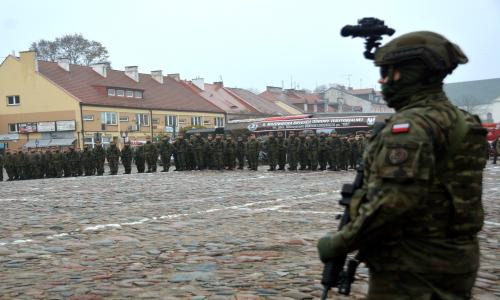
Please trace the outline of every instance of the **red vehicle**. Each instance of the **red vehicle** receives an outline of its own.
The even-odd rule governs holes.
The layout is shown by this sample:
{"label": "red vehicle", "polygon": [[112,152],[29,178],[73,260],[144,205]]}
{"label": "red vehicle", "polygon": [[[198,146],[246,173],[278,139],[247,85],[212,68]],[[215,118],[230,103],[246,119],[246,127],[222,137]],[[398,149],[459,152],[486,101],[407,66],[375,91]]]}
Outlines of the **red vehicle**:
{"label": "red vehicle", "polygon": [[483,127],[487,129],[488,130],[487,139],[490,143],[494,141],[499,137],[500,137],[500,123],[482,123]]}

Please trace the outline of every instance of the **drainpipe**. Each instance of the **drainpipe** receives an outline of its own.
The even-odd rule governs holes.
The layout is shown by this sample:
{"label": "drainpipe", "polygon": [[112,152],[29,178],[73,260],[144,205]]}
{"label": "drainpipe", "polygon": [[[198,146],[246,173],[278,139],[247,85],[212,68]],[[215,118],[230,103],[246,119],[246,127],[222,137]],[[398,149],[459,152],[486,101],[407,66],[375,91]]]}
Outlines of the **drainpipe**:
{"label": "drainpipe", "polygon": [[152,110],[151,109],[149,110],[150,114],[150,128],[151,136],[151,140],[152,144],[154,142],[153,139],[154,138],[153,135],[154,134],[153,129],[153,123],[151,122],[153,122],[152,118],[153,120],[152,115],[153,117],[152,112]]}
{"label": "drainpipe", "polygon": [[80,149],[83,149],[84,145],[84,126],[83,119],[82,104],[83,103],[79,102],[80,114],[81,133],[82,140],[82,144],[80,144],[80,138],[78,135],[78,142]]}

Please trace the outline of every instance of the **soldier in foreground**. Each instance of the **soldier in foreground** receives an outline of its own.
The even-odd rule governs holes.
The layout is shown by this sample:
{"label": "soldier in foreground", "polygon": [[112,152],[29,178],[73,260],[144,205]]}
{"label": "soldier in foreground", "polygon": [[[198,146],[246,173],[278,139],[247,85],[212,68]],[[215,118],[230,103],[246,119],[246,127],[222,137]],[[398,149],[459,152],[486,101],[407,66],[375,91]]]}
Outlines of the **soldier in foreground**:
{"label": "soldier in foreground", "polygon": [[467,58],[459,47],[440,35],[432,32],[413,32],[395,39],[377,50],[374,57],[376,66],[380,67],[382,91],[385,102],[397,111],[386,123],[383,129],[371,138],[364,155],[364,179],[361,188],[355,191],[351,203],[351,221],[335,234],[326,236],[320,239],[317,246],[321,260],[326,263],[355,250],[359,250],[357,257],[366,263],[370,269],[368,299],[470,299],[479,264],[479,248],[477,236],[483,225],[483,210],[481,202],[482,184],[482,173],[485,163],[486,131],[482,128],[479,118],[456,108],[447,98],[443,90],[443,79],[460,64],[467,63]]}

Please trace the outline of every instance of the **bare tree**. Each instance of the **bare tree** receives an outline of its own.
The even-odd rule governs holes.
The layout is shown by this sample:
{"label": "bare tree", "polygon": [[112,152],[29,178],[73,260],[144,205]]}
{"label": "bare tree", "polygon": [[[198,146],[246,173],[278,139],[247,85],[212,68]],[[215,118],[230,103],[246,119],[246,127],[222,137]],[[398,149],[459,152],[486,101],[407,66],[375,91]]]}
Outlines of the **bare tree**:
{"label": "bare tree", "polygon": [[477,98],[472,95],[465,95],[458,101],[458,106],[463,109],[472,114],[474,114],[481,115],[486,113],[488,109],[484,105],[478,104]]}
{"label": "bare tree", "polygon": [[61,58],[68,58],[72,64],[86,65],[87,66],[96,63],[102,63],[104,62],[109,63],[109,55],[107,50],[100,42],[87,40],[80,34],[74,34],[72,35],[67,35],[57,38],[53,41],[44,40],[44,39],[32,43],[30,49],[36,51],[38,59],[42,60],[55,61]]}

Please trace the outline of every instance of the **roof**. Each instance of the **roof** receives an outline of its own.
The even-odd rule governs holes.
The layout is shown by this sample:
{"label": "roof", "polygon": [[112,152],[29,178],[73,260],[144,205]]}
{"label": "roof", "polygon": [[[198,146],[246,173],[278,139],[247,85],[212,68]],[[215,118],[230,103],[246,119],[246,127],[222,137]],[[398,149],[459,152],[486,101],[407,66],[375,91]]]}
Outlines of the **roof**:
{"label": "roof", "polygon": [[471,81],[444,84],[444,91],[453,103],[460,106],[473,104],[474,105],[478,105],[491,104],[496,99],[500,98],[500,78],[491,79]]}
{"label": "roof", "polygon": [[358,89],[346,90],[346,92],[355,95],[360,95],[376,93],[374,89],[372,88],[365,88],[363,89]]}
{"label": "roof", "polygon": [[267,100],[247,90],[239,88],[226,88],[229,90],[262,113],[266,114],[275,115],[289,115],[289,112],[277,105],[273,102]]}
{"label": "roof", "polygon": [[199,92],[203,97],[211,103],[224,111],[228,113],[239,114],[253,114],[260,112],[254,108],[250,105],[244,102],[239,99],[229,91],[228,91],[223,87],[222,83],[218,83],[210,84],[204,83],[204,90]]}
{"label": "roof", "polygon": [[[163,77],[163,85],[147,74],[140,73],[138,83],[126,75],[124,71],[112,70],[107,70],[107,76],[103,77],[96,72],[90,67],[75,65],[70,65],[69,73],[63,69],[55,62],[39,61],[39,73],[41,74],[65,90],[76,98],[82,103],[91,105],[147,109],[210,112],[220,113],[222,110],[206,100],[198,94],[173,78],[166,76]],[[107,96],[107,87],[111,87],[138,90],[143,90],[143,99],[111,96]]]}

